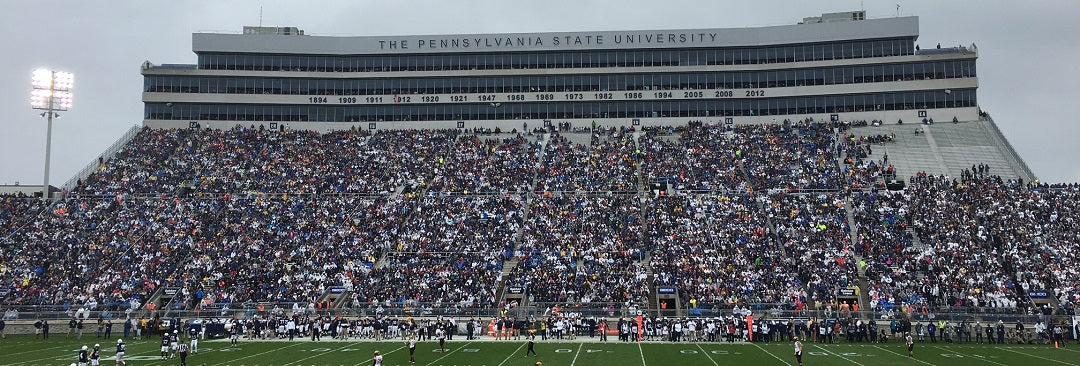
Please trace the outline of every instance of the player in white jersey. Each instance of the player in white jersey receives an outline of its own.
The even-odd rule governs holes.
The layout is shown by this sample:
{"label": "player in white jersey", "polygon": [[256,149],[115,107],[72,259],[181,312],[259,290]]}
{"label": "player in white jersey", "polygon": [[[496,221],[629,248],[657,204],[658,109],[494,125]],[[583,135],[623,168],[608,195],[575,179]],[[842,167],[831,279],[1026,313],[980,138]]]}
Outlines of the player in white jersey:
{"label": "player in white jersey", "polygon": [[408,342],[405,343],[407,344],[409,351],[410,359],[410,363],[415,363],[414,352],[415,354],[416,344],[416,340],[414,336],[410,336]]}
{"label": "player in white jersey", "polygon": [[174,358],[178,357],[179,353],[178,354],[179,348],[179,343],[180,343],[178,331],[174,330],[170,336],[170,349],[173,351],[169,358]]}
{"label": "player in white jersey", "polygon": [[197,331],[193,327],[189,332],[189,336],[190,342],[189,340],[190,348],[191,354],[198,353],[198,344],[199,336]]}
{"label": "player in white jersey", "polygon": [[909,357],[913,359],[913,351],[914,343],[910,333],[905,333],[905,339],[908,351]]}
{"label": "player in white jersey", "polygon": [[436,327],[436,338],[439,342],[440,347],[440,351],[441,353],[445,353],[445,333],[442,327]]}
{"label": "player in white jersey", "polygon": [[793,337],[794,343],[794,354],[798,362],[798,365],[801,366],[803,365],[802,360],[802,344],[799,339],[798,337]]}
{"label": "player in white jersey", "polygon": [[373,366],[382,366],[383,358],[383,357],[377,349],[375,352],[374,350],[373,362]]}

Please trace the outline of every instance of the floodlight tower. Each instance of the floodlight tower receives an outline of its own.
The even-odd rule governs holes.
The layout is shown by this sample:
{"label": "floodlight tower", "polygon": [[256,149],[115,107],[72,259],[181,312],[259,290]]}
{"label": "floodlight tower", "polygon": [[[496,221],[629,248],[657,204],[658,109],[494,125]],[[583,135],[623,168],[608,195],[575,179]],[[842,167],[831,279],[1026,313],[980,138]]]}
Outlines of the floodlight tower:
{"label": "floodlight tower", "polygon": [[38,69],[33,72],[32,80],[31,105],[34,110],[44,110],[40,115],[47,118],[47,132],[43,192],[43,199],[51,199],[50,195],[49,180],[51,145],[51,136],[53,117],[59,117],[56,111],[67,111],[72,104],[73,73],[44,69]]}

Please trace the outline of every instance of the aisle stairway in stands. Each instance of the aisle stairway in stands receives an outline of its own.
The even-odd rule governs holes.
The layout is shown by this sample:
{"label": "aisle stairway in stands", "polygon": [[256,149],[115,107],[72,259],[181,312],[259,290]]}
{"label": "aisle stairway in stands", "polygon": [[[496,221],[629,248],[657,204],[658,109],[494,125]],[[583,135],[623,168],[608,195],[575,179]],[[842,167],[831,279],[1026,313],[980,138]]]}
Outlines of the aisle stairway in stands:
{"label": "aisle stairway in stands", "polygon": [[[867,307],[870,303],[869,294],[868,295],[869,285],[866,275],[864,258],[856,253],[853,257],[856,262],[856,266],[858,273],[859,297],[859,309],[870,309]],[[844,206],[847,221],[850,228],[850,238],[852,246],[860,244],[859,237],[858,228],[856,224],[850,195],[846,195]]]}
{"label": "aisle stairway in stands", "polygon": [[[518,230],[517,236],[518,240],[513,245],[515,249],[514,255],[510,258],[504,261],[500,274],[497,280],[499,282],[496,297],[497,302],[502,303],[504,299],[509,275],[520,263],[519,256],[517,251],[524,241],[524,233],[525,227],[523,224]],[[529,222],[531,214],[531,207],[533,199],[536,195],[539,170],[534,168],[529,191],[523,193],[523,197],[519,197],[519,199],[524,198],[522,205],[524,209],[523,222]],[[538,167],[543,160],[547,146],[552,136],[551,134],[538,134],[536,137],[540,138],[540,145],[536,163]],[[528,301],[527,295],[522,301],[521,306],[526,306]]]}
{"label": "aisle stairway in stands", "polygon": [[[864,259],[861,255],[855,254],[853,258],[856,262],[858,274],[859,290],[859,309],[866,309],[869,304],[868,287],[868,283],[865,272]],[[859,244],[859,235],[853,211],[851,194],[844,194],[844,206],[845,214],[849,229],[850,241],[852,246]],[[834,162],[837,166],[840,172],[844,172],[845,167],[840,152],[835,151]],[[843,135],[837,128],[833,128],[833,133],[834,139],[833,146],[837,146],[839,142],[839,137]]]}
{"label": "aisle stairway in stands", "polygon": [[[920,253],[924,252],[931,247],[923,243],[913,228],[910,227],[905,230],[911,237],[911,243],[912,247],[916,249]],[[924,271],[916,271],[915,278],[921,283],[925,279],[926,275]]]}
{"label": "aisle stairway in stands", "polygon": [[[652,308],[659,309],[660,307],[657,297],[656,287],[653,269],[651,265],[651,243],[645,243],[644,256],[642,260],[646,269],[646,282],[648,289],[647,308]],[[639,159],[636,169],[635,175],[638,179],[638,183],[639,191],[650,192],[649,180],[642,171],[643,165]],[[632,140],[635,145],[635,151],[645,151],[641,145],[641,140],[645,134],[640,131],[635,131],[632,135]],[[649,221],[642,217],[641,224],[641,228],[642,232],[648,232],[649,229],[648,224]],[[643,199],[640,202],[642,215],[647,215],[647,201]]]}

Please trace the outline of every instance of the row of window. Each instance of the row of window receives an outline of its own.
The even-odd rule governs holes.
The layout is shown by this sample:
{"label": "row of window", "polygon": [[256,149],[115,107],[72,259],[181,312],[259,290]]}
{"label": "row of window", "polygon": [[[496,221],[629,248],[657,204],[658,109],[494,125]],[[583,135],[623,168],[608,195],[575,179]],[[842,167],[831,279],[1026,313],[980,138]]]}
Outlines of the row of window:
{"label": "row of window", "polygon": [[544,119],[601,118],[693,117],[771,115],[792,115],[816,113],[829,113],[967,107],[976,106],[976,89],[957,89],[908,92],[731,100],[631,101],[552,103],[459,104],[334,106],[330,105],[288,105],[145,103],[145,118],[168,120],[302,121],[352,122],[397,121]]}
{"label": "row of window", "polygon": [[341,79],[173,76],[149,75],[144,78],[144,91],[178,93],[278,94],[295,95],[369,95],[547,92],[584,91],[715,89],[736,89],[804,86],[975,77],[975,59],[935,62],[920,62],[839,67],[737,72],[711,72],[689,73],[515,76],[419,78]]}
{"label": "row of window", "polygon": [[602,50],[559,52],[522,52],[382,55],[316,55],[221,53],[199,53],[198,58],[199,68],[213,70],[306,71],[331,72],[416,71],[464,70],[572,68],[672,66],[762,64],[908,55],[915,53],[913,38],[897,38],[755,47],[620,50]]}

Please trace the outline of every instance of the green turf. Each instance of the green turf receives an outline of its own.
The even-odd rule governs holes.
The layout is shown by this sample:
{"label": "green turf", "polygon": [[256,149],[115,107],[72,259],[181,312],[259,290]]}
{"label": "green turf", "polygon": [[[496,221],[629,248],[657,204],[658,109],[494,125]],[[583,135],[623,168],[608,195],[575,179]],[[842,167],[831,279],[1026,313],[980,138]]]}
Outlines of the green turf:
{"label": "green turf", "polygon": [[[545,366],[608,365],[622,366],[743,365],[795,366],[791,342],[760,344],[697,343],[644,343],[539,341],[537,345],[538,356],[526,356],[524,341],[468,341],[456,339],[448,342],[447,353],[440,353],[436,342],[422,342],[417,345],[416,366],[532,366],[535,361],[543,361]],[[840,343],[828,345],[805,343],[804,365],[919,365],[947,366],[988,365],[992,366],[1019,365],[1080,365],[1080,346],[1058,349],[1048,346],[999,346],[970,344],[959,345],[922,343],[916,345],[916,359],[906,357],[906,349],[900,342],[881,345]],[[200,353],[189,356],[188,365],[276,366],[371,365],[373,352],[380,349],[386,366],[408,366],[408,351],[403,342],[395,341],[374,342],[368,341],[243,341],[234,348],[225,340],[207,340],[200,343]],[[76,361],[78,347],[102,343],[102,365],[112,366],[115,341],[83,336],[83,341],[54,335],[49,341],[37,340],[30,336],[11,336],[0,341],[0,365],[24,366],[45,365],[68,365]],[[180,365],[179,359],[158,360],[159,341],[154,340],[128,340],[127,365]]]}

